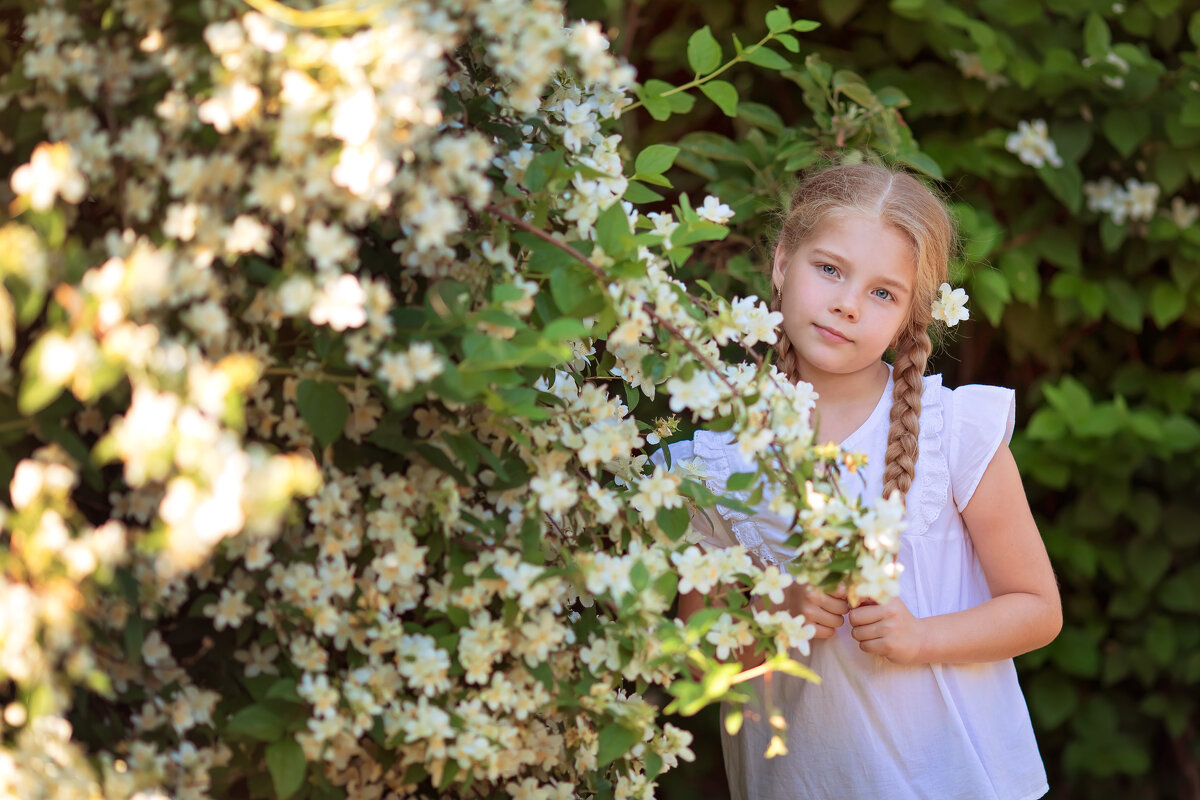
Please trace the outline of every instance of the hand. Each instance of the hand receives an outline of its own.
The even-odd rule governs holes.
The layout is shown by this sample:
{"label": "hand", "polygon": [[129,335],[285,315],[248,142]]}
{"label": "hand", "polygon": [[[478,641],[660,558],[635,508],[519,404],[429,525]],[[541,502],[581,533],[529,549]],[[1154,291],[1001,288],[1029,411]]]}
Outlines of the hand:
{"label": "hand", "polygon": [[894,663],[909,664],[919,662],[923,644],[922,620],[913,616],[901,599],[897,597],[882,605],[870,600],[849,611],[848,618],[852,627],[851,635],[859,642],[860,649],[864,652],[885,657]]}
{"label": "hand", "polygon": [[785,604],[793,615],[802,614],[807,622],[815,626],[813,638],[820,639],[834,637],[835,629],[843,624],[845,614],[850,610],[847,602],[845,589],[839,586],[835,593],[829,594],[802,584],[794,584],[785,591]]}

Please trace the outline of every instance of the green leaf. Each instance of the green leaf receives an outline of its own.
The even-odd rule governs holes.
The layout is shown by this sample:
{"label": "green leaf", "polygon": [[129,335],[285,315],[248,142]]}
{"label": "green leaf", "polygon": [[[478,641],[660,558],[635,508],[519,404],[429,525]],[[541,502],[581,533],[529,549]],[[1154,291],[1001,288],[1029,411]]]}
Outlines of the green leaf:
{"label": "green leaf", "polygon": [[1084,120],[1056,120],[1053,127],[1052,137],[1060,156],[1064,161],[1076,163],[1088,152],[1093,140],[1093,124]]}
{"label": "green leaf", "polygon": [[327,447],[341,436],[349,413],[349,407],[346,400],[333,383],[303,380],[297,390],[297,407],[301,416],[308,425],[322,448]]}
{"label": "green leaf", "polygon": [[285,678],[276,681],[270,686],[264,696],[269,699],[279,699],[301,704],[305,702],[302,697],[298,694],[296,687],[297,685],[295,679]]}
{"label": "green leaf", "polygon": [[1087,389],[1074,377],[1067,375],[1062,378],[1057,385],[1046,384],[1042,389],[1050,405],[1064,414],[1070,419],[1090,411],[1093,406],[1093,401]]}
{"label": "green leaf", "polygon": [[1077,213],[1081,210],[1083,179],[1079,169],[1075,164],[1066,161],[1062,167],[1043,166],[1035,170],[1046,187],[1073,213]]}
{"label": "green leaf", "polygon": [[1168,618],[1157,615],[1146,628],[1144,641],[1146,650],[1150,655],[1160,666],[1167,667],[1172,663],[1176,655],[1177,641],[1174,627]]}
{"label": "green leaf", "polygon": [[695,97],[685,92],[678,92],[665,98],[670,106],[672,113],[680,114],[689,112],[693,108],[695,101]]}
{"label": "green leaf", "polygon": [[589,330],[580,320],[570,317],[564,317],[553,320],[543,329],[542,334],[544,338],[554,341],[559,341],[583,338],[587,336]]}
{"label": "green leaf", "polygon": [[1059,636],[1052,645],[1054,662],[1067,674],[1082,678],[1090,678],[1098,675],[1100,666],[1100,654],[1095,642],[1086,632],[1078,628],[1064,627]]}
{"label": "green leaf", "polygon": [[790,14],[786,8],[777,5],[774,9],[766,13],[765,17],[765,21],[771,33],[779,33],[790,30],[793,23]]}
{"label": "green leaf", "polygon": [[1186,295],[1173,283],[1163,281],[1156,284],[1150,295],[1150,311],[1156,325],[1159,329],[1164,329],[1172,323],[1179,319],[1186,307]]}
{"label": "green leaf", "polygon": [[798,20],[792,23],[792,30],[798,32],[809,32],[820,27],[820,23],[812,20]]}
{"label": "green leaf", "polygon": [[656,79],[651,79],[636,89],[636,94],[643,103],[650,115],[657,121],[663,121],[669,118],[674,110],[671,98],[661,96],[666,92],[675,88],[672,84]]}
{"label": "green leaf", "polygon": [[1041,727],[1049,730],[1057,727],[1071,717],[1078,705],[1078,696],[1074,683],[1063,675],[1052,672],[1041,672],[1035,675],[1029,686],[1030,705],[1034,716]]}
{"label": "green leaf", "polygon": [[873,92],[858,74],[848,70],[839,70],[834,74],[832,85],[835,92],[840,93],[862,106],[868,108],[875,107],[878,102]]}
{"label": "green leaf", "polygon": [[1084,38],[1087,55],[1095,59],[1103,59],[1111,49],[1111,35],[1108,27],[1103,18],[1098,14],[1094,12],[1089,14],[1084,30]]}
{"label": "green leaf", "polygon": [[687,45],[687,54],[688,62],[694,72],[698,74],[706,74],[714,71],[720,66],[723,56],[721,47],[711,32],[710,27],[706,25],[691,35]]}
{"label": "green leaf", "polygon": [[1081,253],[1082,246],[1078,231],[1059,225],[1046,227],[1030,244],[1030,248],[1054,265],[1076,272],[1082,268]]}
{"label": "green leaf", "polygon": [[275,742],[281,739],[285,729],[284,722],[278,714],[266,706],[257,704],[243,708],[230,717],[224,727],[223,732],[228,735],[255,739],[267,742]]}
{"label": "green leaf", "polygon": [[778,41],[790,52],[797,53],[800,51],[800,44],[798,39],[794,36],[788,33],[780,33],[774,38]]}
{"label": "green leaf", "polygon": [[744,491],[749,489],[754,483],[757,476],[757,472],[738,472],[730,475],[726,481],[726,491]]}
{"label": "green leaf", "polygon": [[1100,229],[1101,244],[1107,253],[1114,253],[1118,251],[1123,243],[1128,232],[1127,224],[1118,224],[1110,217],[1106,216],[1101,220]]}
{"label": "green leaf", "polygon": [[531,159],[524,176],[523,183],[531,191],[536,192],[542,190],[554,174],[563,167],[565,163],[562,152],[551,150],[537,154]]}
{"label": "green leaf", "polygon": [[276,797],[280,800],[285,800],[295,794],[302,786],[306,777],[307,763],[301,746],[292,738],[272,743],[265,750],[265,761],[270,774]]}
{"label": "green leaf", "polygon": [[1150,113],[1122,107],[1112,109],[1105,116],[1102,123],[1102,129],[1106,137],[1123,157],[1129,157],[1150,134],[1152,117]]}
{"label": "green leaf", "polygon": [[601,212],[596,222],[597,240],[606,253],[614,258],[618,258],[634,250],[636,246],[629,225],[629,221],[622,206],[619,202],[614,202],[608,208]]}
{"label": "green leaf", "polygon": [[932,157],[925,153],[915,151],[900,155],[899,160],[906,165],[911,166],[931,177],[940,181],[944,176],[940,166]]}
{"label": "green leaf", "polygon": [[659,508],[656,514],[656,522],[671,541],[678,541],[687,531],[690,521],[690,514],[686,506],[682,505],[672,508]]}
{"label": "green leaf", "polygon": [[662,174],[672,166],[676,157],[680,151],[678,147],[660,144],[654,144],[644,149],[637,157],[635,163],[635,172],[645,175],[653,175]]}
{"label": "green leaf", "polygon": [[745,57],[747,61],[761,67],[782,71],[792,69],[793,64],[781,55],[770,49],[765,44],[752,50],[746,50]]}
{"label": "green leaf", "polygon": [[1025,429],[1025,435],[1034,440],[1045,441],[1054,441],[1062,438],[1066,432],[1066,425],[1062,415],[1059,411],[1053,408],[1042,407],[1036,410]]}
{"label": "green leaf", "polygon": [[[573,262],[554,271],[550,277],[551,296],[563,314],[574,314],[576,309],[587,301],[592,296],[592,275],[581,266]],[[619,204],[614,204],[619,211]]]}
{"label": "green leaf", "polygon": [[1035,306],[1041,292],[1041,279],[1038,270],[1036,256],[1026,249],[1007,250],[1000,256],[999,267],[1004,274],[1013,295],[1018,301]]}
{"label": "green leaf", "polygon": [[766,105],[747,101],[737,103],[737,116],[755,126],[769,133],[778,135],[783,131],[784,125],[782,118],[775,110]]}
{"label": "green leaf", "polygon": [[972,299],[982,311],[992,325],[997,327],[1005,307],[1011,299],[1011,295],[1007,280],[1000,271],[992,269],[984,269],[974,274],[972,281]]}
{"label": "green leaf", "polygon": [[708,159],[745,162],[747,158],[745,154],[736,143],[722,135],[705,131],[697,131],[689,133],[679,140],[679,144],[684,150]]}
{"label": "green leaf", "polygon": [[1150,589],[1157,585],[1169,568],[1171,560],[1170,548],[1158,541],[1136,540],[1129,547],[1126,554],[1128,564],[1134,581],[1144,589]]}
{"label": "green leaf", "polygon": [[720,80],[712,80],[700,85],[700,91],[711,100],[729,117],[736,117],[738,113],[738,93],[733,84]]}
{"label": "green leaf", "polygon": [[1140,298],[1135,288],[1125,280],[1113,278],[1109,278],[1105,283],[1107,298],[1108,315],[1121,326],[1134,333],[1140,333],[1143,327],[1144,316]]}
{"label": "green leaf", "polygon": [[600,731],[597,760],[597,767],[601,769],[624,755],[641,740],[641,732],[630,729],[617,723],[611,723]]}
{"label": "green leaf", "polygon": [[1170,611],[1194,614],[1200,613],[1200,565],[1194,565],[1189,568],[1170,577],[1161,586],[1158,594],[1159,600],[1163,607]]}
{"label": "green leaf", "polygon": [[643,184],[636,181],[629,181],[624,195],[624,199],[637,204],[651,203],[663,200],[664,196],[647,187]]}

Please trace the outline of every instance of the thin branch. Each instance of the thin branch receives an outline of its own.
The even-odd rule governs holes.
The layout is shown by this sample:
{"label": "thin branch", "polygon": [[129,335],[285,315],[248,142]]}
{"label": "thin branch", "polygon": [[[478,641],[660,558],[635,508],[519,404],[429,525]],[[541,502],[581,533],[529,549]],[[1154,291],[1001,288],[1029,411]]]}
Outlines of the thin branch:
{"label": "thin branch", "polygon": [[[656,97],[665,97],[697,87],[721,74],[737,64],[747,60],[746,54],[755,51],[774,38],[774,33],[770,33],[755,44],[745,49],[733,59],[713,72],[702,77],[698,76],[688,83],[673,88],[664,92]],[[640,100],[620,110],[621,115],[630,112],[645,104]]]}

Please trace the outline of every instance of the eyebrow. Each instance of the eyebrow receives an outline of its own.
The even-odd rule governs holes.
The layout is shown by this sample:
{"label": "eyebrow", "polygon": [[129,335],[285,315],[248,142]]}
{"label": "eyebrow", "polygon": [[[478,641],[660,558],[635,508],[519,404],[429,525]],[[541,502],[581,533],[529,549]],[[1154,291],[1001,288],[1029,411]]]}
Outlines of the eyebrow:
{"label": "eyebrow", "polygon": [[[879,281],[880,285],[898,290],[902,293],[912,292],[911,287],[900,281],[894,278],[888,277],[882,277]],[[815,248],[809,252],[813,255],[820,255],[835,261],[843,263],[850,263],[848,259],[842,255],[834,251],[823,248]]]}

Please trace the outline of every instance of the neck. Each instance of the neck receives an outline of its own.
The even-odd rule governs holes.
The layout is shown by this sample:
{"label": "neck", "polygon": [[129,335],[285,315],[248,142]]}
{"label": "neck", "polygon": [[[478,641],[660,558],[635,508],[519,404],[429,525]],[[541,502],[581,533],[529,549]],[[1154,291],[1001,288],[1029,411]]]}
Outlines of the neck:
{"label": "neck", "polygon": [[869,401],[876,401],[887,382],[889,374],[888,367],[882,360],[872,367],[849,375],[823,373],[815,371],[806,371],[800,378],[811,383],[818,394],[816,405],[818,411],[827,407],[839,407]]}
{"label": "neck", "polygon": [[818,395],[814,410],[815,434],[819,443],[831,442],[840,444],[843,440],[862,425],[875,407],[886,387],[889,372],[886,364],[881,361],[870,367],[851,374],[837,374],[802,372],[802,377],[812,383]]}

